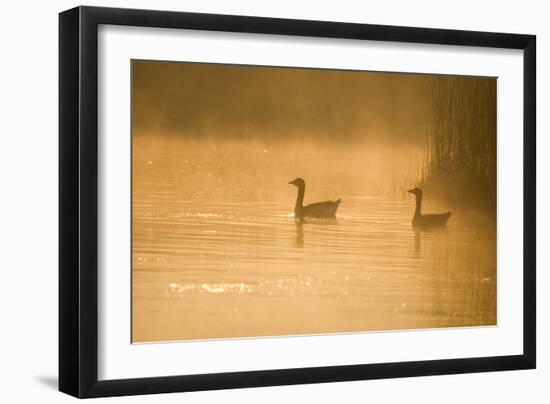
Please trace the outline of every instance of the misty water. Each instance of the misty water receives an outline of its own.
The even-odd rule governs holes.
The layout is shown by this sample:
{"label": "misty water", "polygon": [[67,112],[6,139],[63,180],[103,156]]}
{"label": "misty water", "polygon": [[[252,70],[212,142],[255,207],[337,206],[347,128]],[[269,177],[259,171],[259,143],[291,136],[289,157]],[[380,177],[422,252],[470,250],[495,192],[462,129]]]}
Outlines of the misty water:
{"label": "misty water", "polygon": [[[395,178],[410,178],[418,167],[414,149],[367,145],[329,146],[310,146],[297,149],[293,145],[187,142],[171,137],[143,137],[134,139],[133,180],[133,342],[194,339],[316,334],[423,328],[492,325],[496,323],[496,226],[476,211],[456,208],[446,229],[429,232],[414,231],[411,226],[415,200]],[[297,190],[287,182],[299,175],[307,180],[305,203],[342,198],[336,220],[306,220],[303,224],[294,220],[293,211]],[[424,212],[449,211],[445,204],[425,194]]]}

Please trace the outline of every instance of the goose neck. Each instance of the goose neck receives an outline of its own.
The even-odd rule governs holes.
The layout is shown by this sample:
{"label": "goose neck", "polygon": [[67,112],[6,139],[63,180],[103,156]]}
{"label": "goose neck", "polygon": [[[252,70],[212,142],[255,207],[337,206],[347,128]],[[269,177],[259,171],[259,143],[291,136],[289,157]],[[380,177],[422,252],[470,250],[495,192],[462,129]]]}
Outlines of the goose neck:
{"label": "goose neck", "polygon": [[417,217],[421,216],[421,212],[422,196],[420,195],[416,195],[416,201],[415,216],[417,216]]}
{"label": "goose neck", "polygon": [[295,212],[297,213],[302,210],[303,206],[303,202],[305,193],[305,185],[301,185],[299,186],[298,187],[298,191],[295,208]]}

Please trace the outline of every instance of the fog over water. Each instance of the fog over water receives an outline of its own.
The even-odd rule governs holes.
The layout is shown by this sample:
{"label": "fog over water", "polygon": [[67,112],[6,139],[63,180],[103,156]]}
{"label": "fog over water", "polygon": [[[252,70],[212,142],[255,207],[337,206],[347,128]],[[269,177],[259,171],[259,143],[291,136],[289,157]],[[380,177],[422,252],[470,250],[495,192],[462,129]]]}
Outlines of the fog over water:
{"label": "fog over water", "polygon": [[371,140],[378,142],[385,140],[425,143],[426,120],[430,118],[432,100],[428,99],[430,76],[312,69],[252,67],[226,65],[135,61],[133,67],[134,133],[151,132],[170,132],[188,138],[206,138],[269,139],[282,142],[307,138],[322,141],[332,140],[337,143]]}
{"label": "fog over water", "polygon": [[[406,190],[421,181],[431,151],[427,137],[434,125],[431,76],[134,61],[133,66],[133,255],[133,342],[352,332],[460,326],[492,325],[496,323],[496,231],[494,223],[478,210],[454,205],[448,228],[429,231],[414,231],[410,224],[416,203]],[[342,198],[335,220],[295,221],[293,212],[297,189],[287,183],[298,176],[306,180],[305,203]],[[436,191],[424,194],[424,212],[441,212],[452,209]]]}

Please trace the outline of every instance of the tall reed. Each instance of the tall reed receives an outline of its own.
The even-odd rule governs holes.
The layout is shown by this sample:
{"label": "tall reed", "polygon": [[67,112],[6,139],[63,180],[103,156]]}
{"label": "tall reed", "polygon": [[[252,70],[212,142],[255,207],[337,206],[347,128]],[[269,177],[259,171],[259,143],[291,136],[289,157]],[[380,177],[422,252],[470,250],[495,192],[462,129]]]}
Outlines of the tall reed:
{"label": "tall reed", "polygon": [[478,209],[489,216],[496,217],[497,177],[497,153],[496,78],[483,78],[448,76],[433,76],[430,81],[430,89],[432,104],[432,115],[429,119],[426,147],[428,151],[421,180],[422,187],[456,205]]}

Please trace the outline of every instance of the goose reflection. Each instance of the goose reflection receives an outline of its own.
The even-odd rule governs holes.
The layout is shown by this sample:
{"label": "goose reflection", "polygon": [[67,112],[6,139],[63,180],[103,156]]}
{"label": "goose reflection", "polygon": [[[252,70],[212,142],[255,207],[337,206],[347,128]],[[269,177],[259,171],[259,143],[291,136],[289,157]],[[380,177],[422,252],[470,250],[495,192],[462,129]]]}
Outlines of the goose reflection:
{"label": "goose reflection", "polygon": [[443,237],[447,237],[450,233],[446,227],[427,229],[423,228],[414,227],[412,228],[414,235],[414,247],[413,256],[416,260],[422,258],[422,244],[431,241],[432,243],[436,242]]}
{"label": "goose reflection", "polygon": [[304,246],[304,237],[303,220],[298,218],[295,222],[296,229],[296,233],[295,246],[299,248],[303,248]]}
{"label": "goose reflection", "polygon": [[338,223],[336,218],[325,219],[301,218],[296,218],[294,221],[296,229],[295,246],[299,248],[303,248],[305,243],[304,240],[304,225],[312,226],[321,225],[319,226],[328,225],[337,225]]}
{"label": "goose reflection", "polygon": [[422,238],[421,231],[417,229],[413,229],[414,233],[414,252],[413,256],[417,259],[421,258],[422,244]]}

